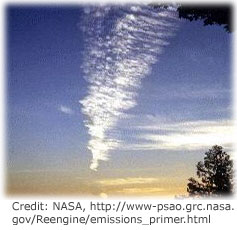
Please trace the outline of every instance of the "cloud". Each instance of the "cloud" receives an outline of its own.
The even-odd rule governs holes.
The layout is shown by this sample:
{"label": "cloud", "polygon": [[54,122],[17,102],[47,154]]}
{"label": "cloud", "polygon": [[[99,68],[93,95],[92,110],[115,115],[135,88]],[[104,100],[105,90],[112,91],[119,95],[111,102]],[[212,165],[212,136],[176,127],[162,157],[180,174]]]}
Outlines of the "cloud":
{"label": "cloud", "polygon": [[214,145],[221,145],[229,150],[234,142],[234,138],[233,131],[234,131],[232,122],[229,120],[222,120],[218,121],[199,121],[181,122],[162,124],[153,124],[145,126],[136,127],[143,132],[136,135],[137,143],[129,144],[125,144],[123,149],[130,150],[192,150],[196,150],[205,148],[209,148]]}
{"label": "cloud", "polygon": [[[141,79],[150,73],[152,64],[156,63],[158,59],[158,55],[162,53],[164,46],[168,45],[167,38],[171,36],[177,28],[176,24],[177,12],[161,8],[159,13],[149,6],[135,7],[125,7],[125,11],[121,10],[119,16],[116,12],[121,8],[116,7],[95,7],[90,10],[86,9],[86,13],[84,19],[89,24],[83,23],[82,28],[86,35],[86,47],[84,55],[83,69],[85,77],[89,84],[87,96],[80,101],[82,105],[82,113],[86,115],[85,125],[91,138],[88,142],[88,148],[92,154],[92,159],[90,168],[97,171],[99,159],[105,161],[109,159],[109,151],[116,148],[120,145],[120,141],[115,138],[111,138],[108,134],[117,124],[121,117],[125,117],[126,111],[137,105],[136,101],[137,91],[141,85]],[[109,14],[113,15],[110,20],[106,20]]]}
{"label": "cloud", "polygon": [[100,184],[103,188],[106,191],[112,194],[131,195],[151,195],[166,191],[164,190],[166,189],[157,184],[160,183],[164,183],[165,178],[145,177],[127,177],[125,178],[117,178],[105,179],[97,181],[97,184]]}
{"label": "cloud", "polygon": [[140,188],[124,188],[120,190],[119,190],[116,192],[120,194],[133,195],[147,195],[156,194],[162,192],[166,191],[165,190],[164,188],[150,187],[144,187]]}
{"label": "cloud", "polygon": [[159,178],[145,177],[129,177],[125,178],[120,178],[110,179],[100,180],[96,182],[104,186],[122,186],[126,185],[143,184],[148,184],[160,181],[157,179]]}
{"label": "cloud", "polygon": [[70,115],[74,114],[73,110],[70,108],[66,106],[60,105],[58,108],[58,110],[62,112],[63,113]]}

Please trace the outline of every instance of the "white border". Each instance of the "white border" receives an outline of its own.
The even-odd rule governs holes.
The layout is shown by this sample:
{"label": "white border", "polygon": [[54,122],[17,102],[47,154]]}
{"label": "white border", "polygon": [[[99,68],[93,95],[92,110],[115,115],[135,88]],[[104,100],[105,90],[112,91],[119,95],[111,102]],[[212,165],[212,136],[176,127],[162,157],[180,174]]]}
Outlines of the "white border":
{"label": "white border", "polygon": [[[101,4],[110,3],[114,4],[125,3],[142,3],[157,2],[155,1],[142,1],[132,0],[128,1],[124,0],[116,1],[107,0],[99,1],[90,1],[86,0],[76,1],[59,1],[51,0],[50,2],[46,0],[34,1],[23,0],[21,1],[1,1],[1,12],[0,16],[1,32],[0,34],[2,43],[1,46],[1,72],[0,97],[0,146],[1,150],[0,171],[1,194],[0,197],[2,202],[0,206],[1,214],[1,219],[5,222],[0,222],[1,229],[9,229],[10,213],[10,205],[12,199],[17,200],[28,199],[37,200],[41,197],[18,197],[10,198],[5,195],[5,177],[4,172],[6,172],[6,164],[5,166],[6,158],[6,107],[6,73],[5,75],[6,67],[6,54],[5,52],[6,48],[5,13],[5,7],[9,4],[50,5],[54,4],[61,5],[73,5],[78,4],[97,3]],[[235,128],[234,134],[237,138],[237,132],[236,128],[237,122],[237,108],[236,104],[237,100],[237,92],[236,68],[234,64],[235,63],[237,50],[235,43],[236,43],[236,32],[231,33],[234,37],[232,46],[233,48],[232,69],[233,67],[232,76],[234,90],[233,97],[233,105],[234,107],[233,112]],[[216,4],[231,4],[233,7],[233,13],[234,17],[233,20],[234,22],[234,27],[236,23],[236,1],[209,1],[201,0],[197,1],[189,0],[177,1],[180,3],[185,3]],[[235,220],[234,215],[230,215],[231,219],[230,219],[225,215],[222,216],[220,212],[220,223],[208,226],[207,228],[217,227],[217,229],[230,226],[235,226]],[[49,197],[43,197],[43,199],[48,201],[52,200],[73,199],[72,197],[56,197],[55,198]],[[234,157],[235,169],[237,164],[236,147],[236,143],[234,143],[234,147],[235,151]],[[237,209],[237,200],[235,195],[233,199],[229,201],[234,204]],[[180,225],[182,229],[188,229],[193,226],[187,225]],[[52,226],[48,229],[59,229],[59,226]],[[125,229],[131,228],[131,224],[126,226],[121,226],[127,228]],[[154,229],[160,228],[160,226],[156,224]],[[203,228],[203,225],[195,225],[199,228]],[[159,2],[167,2],[169,3],[174,1],[156,1]],[[112,227],[108,225],[104,229],[109,229]],[[153,200],[151,198],[144,200],[144,201]],[[170,198],[167,202],[173,202]],[[236,177],[235,179],[235,185],[237,184]],[[170,225],[165,227],[175,227]],[[37,228],[28,228],[31,229],[39,229]],[[78,196],[74,198],[78,200]],[[98,227],[105,227],[103,226],[95,226]],[[190,203],[194,201],[189,200]],[[122,227],[118,225],[119,229]],[[154,199],[157,201],[157,197]],[[119,201],[119,198],[115,199]],[[216,202],[222,202],[220,200]],[[6,228],[4,227],[9,226]]]}

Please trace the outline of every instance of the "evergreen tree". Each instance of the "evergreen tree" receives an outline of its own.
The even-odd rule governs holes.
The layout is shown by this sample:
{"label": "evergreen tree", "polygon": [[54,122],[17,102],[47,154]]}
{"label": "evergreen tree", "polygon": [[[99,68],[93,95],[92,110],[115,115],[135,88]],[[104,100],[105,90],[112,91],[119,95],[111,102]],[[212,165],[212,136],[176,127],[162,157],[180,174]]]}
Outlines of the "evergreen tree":
{"label": "evergreen tree", "polygon": [[199,181],[193,178],[189,178],[189,182],[187,185],[187,190],[190,196],[209,196],[214,195],[218,196],[231,194],[233,189],[233,162],[228,154],[224,152],[222,146],[215,145],[209,151],[205,153],[204,162],[198,162],[197,167],[197,174]]}

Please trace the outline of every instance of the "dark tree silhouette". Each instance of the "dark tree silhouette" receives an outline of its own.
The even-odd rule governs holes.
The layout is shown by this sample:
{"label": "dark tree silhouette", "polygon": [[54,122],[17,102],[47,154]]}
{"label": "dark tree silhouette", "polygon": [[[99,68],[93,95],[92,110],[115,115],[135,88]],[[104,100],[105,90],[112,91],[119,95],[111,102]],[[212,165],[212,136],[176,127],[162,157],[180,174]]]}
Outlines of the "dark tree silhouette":
{"label": "dark tree silhouette", "polygon": [[[218,25],[223,26],[224,29],[228,32],[232,32],[232,11],[230,6],[228,5],[180,5],[177,9],[177,10],[179,14],[179,18],[183,18],[191,21],[196,20],[203,20],[203,22],[204,26],[211,25]],[[155,8],[159,9],[160,8],[168,8],[168,5],[153,3],[149,5],[151,5]]]}
{"label": "dark tree silhouette", "polygon": [[209,151],[205,153],[204,162],[200,162],[196,165],[197,169],[197,175],[200,181],[197,180],[191,177],[187,185],[187,191],[190,196],[212,196],[231,195],[233,188],[233,162],[228,154],[224,152],[222,146],[215,145]]}
{"label": "dark tree silhouette", "polygon": [[203,20],[204,26],[209,25],[222,25],[227,32],[232,32],[232,25],[231,20],[232,22],[231,11],[231,7],[229,6],[210,6],[206,5],[202,6],[189,5],[191,6],[186,5],[178,7],[179,17],[187,19],[191,21],[196,20]]}

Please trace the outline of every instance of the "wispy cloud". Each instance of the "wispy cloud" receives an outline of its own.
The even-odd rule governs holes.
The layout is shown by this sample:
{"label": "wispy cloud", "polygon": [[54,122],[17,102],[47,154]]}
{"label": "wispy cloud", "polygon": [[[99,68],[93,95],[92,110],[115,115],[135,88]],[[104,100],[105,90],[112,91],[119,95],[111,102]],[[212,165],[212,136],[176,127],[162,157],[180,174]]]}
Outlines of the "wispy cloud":
{"label": "wispy cloud", "polygon": [[58,108],[59,111],[66,114],[70,115],[74,114],[74,111],[70,108],[66,106],[62,105],[61,104]]}
{"label": "wispy cloud", "polygon": [[97,185],[98,184],[102,187],[103,191],[108,191],[106,192],[110,194],[123,195],[147,195],[145,196],[150,195],[158,194],[166,192],[167,188],[167,178],[145,177],[127,177],[123,178],[111,178],[100,180],[97,181]]}
{"label": "wispy cloud", "polygon": [[152,124],[144,126],[135,127],[143,133],[141,133],[136,135],[137,142],[132,144],[127,144],[123,145],[122,149],[139,150],[156,150],[160,149],[165,150],[196,150],[210,147],[217,144],[227,148],[230,148],[234,142],[233,123],[229,120],[221,120],[219,121],[199,121],[181,122],[161,124]]}
{"label": "wispy cloud", "polygon": [[136,196],[137,195],[149,195],[156,194],[162,192],[166,191],[165,190],[164,188],[150,187],[143,187],[141,188],[124,188],[120,190],[117,191],[118,194],[123,194]]}
{"label": "wispy cloud", "polygon": [[125,178],[117,178],[101,180],[97,181],[97,183],[106,186],[116,186],[140,184],[148,184],[160,181],[157,179],[159,178],[147,177],[129,177]]}
{"label": "wispy cloud", "polygon": [[136,105],[137,89],[140,87],[142,78],[146,76],[151,70],[151,64],[155,63],[158,59],[158,55],[163,51],[164,46],[168,45],[167,38],[172,35],[177,27],[176,25],[177,13],[172,9],[160,9],[160,12],[154,11],[153,7],[145,6],[138,6],[126,7],[122,10],[116,7],[98,7],[86,8],[85,22],[89,22],[87,27],[84,23],[82,27],[86,34],[87,41],[84,58],[83,68],[86,80],[89,82],[88,95],[80,102],[83,106],[82,111],[87,117],[85,124],[88,128],[90,139],[88,143],[88,148],[92,153],[93,157],[90,168],[94,170],[97,169],[99,160],[108,160],[108,151],[119,146],[120,142],[115,138],[109,137],[108,132],[115,127],[120,117],[124,117],[126,111]]}

